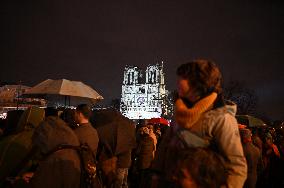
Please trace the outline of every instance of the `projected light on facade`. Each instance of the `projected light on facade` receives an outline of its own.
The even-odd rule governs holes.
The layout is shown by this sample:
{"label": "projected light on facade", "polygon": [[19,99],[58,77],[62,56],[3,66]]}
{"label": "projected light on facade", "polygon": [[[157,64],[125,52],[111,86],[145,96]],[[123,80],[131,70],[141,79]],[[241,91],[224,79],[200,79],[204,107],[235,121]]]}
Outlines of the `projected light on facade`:
{"label": "projected light on facade", "polygon": [[165,88],[163,66],[163,61],[161,64],[151,65],[148,66],[144,75],[142,70],[135,66],[126,66],[124,72],[124,78],[122,86],[122,91],[120,109],[121,113],[125,116],[131,119],[148,119],[156,117],[161,117],[164,105],[167,92]]}

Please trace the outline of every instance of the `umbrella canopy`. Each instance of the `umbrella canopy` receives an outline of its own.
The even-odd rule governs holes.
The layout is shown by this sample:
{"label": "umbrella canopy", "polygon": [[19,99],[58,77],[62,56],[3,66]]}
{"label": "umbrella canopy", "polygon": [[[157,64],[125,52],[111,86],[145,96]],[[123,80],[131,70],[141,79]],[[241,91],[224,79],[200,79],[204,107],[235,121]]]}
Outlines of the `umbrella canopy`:
{"label": "umbrella canopy", "polygon": [[135,127],[133,121],[125,117],[119,112],[113,109],[109,108],[110,109],[102,109],[94,111],[93,116],[91,119],[91,121],[94,126],[97,130],[99,137],[101,143],[107,143],[112,151],[108,151],[116,155],[122,154],[126,152],[135,148],[136,144],[135,131]]}
{"label": "umbrella canopy", "polygon": [[104,98],[100,95],[93,89],[89,86],[79,81],[72,81],[64,79],[55,80],[49,79],[48,79],[33,87],[24,93],[23,96],[28,97],[33,97],[44,98],[48,100],[52,100],[51,99],[56,97],[57,96],[65,96],[65,106],[66,104],[66,98],[67,96],[70,104],[70,99],[73,105],[75,102],[76,104],[81,103],[89,103],[93,104],[99,100],[103,99]]}
{"label": "umbrella canopy", "polygon": [[149,122],[147,123],[158,124],[169,125],[169,123],[166,119],[162,118],[152,118],[146,122]]}
{"label": "umbrella canopy", "polygon": [[247,125],[249,127],[255,127],[266,126],[266,125],[261,119],[248,115],[236,115],[236,118],[239,124]]}

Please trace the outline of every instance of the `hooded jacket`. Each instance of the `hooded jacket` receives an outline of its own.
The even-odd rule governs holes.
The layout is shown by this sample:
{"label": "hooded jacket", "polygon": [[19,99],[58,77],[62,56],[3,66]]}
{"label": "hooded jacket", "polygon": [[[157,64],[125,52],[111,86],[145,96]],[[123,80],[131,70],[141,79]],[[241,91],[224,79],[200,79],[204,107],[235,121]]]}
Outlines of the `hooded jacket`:
{"label": "hooded jacket", "polygon": [[232,103],[221,107],[207,111],[201,114],[197,121],[191,127],[182,127],[174,123],[170,129],[166,133],[158,149],[158,152],[153,163],[153,169],[161,173],[161,175],[166,181],[170,181],[173,177],[179,151],[183,149],[183,145],[177,135],[177,131],[181,128],[186,128],[196,135],[208,141],[210,144],[215,146],[217,153],[223,156],[228,174],[227,182],[227,186],[231,188],[242,188],[247,176],[247,168],[246,159],[245,159],[241,142],[237,122],[235,118],[236,109],[236,105]]}
{"label": "hooded jacket", "polygon": [[80,160],[78,155],[76,151],[71,149],[65,149],[59,150],[46,156],[44,156],[59,145],[64,144],[76,146],[79,146],[79,142],[77,137],[71,128],[66,125],[64,121],[57,117],[49,116],[43,121],[35,131],[32,140],[34,147],[40,148],[40,152],[44,157],[41,161],[40,159],[39,165],[33,176],[30,183],[30,187],[35,188],[69,188],[73,187],[75,188],[79,188],[80,184]]}

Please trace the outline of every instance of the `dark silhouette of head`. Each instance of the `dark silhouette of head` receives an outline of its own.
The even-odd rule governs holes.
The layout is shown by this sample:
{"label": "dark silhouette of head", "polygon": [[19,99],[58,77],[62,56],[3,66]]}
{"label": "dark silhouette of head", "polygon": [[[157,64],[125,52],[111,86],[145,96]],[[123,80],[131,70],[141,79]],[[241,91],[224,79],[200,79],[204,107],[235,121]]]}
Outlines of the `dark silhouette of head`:
{"label": "dark silhouette of head", "polygon": [[90,107],[86,104],[81,104],[77,106],[76,111],[77,112],[82,113],[82,114],[86,119],[90,119],[90,118],[92,115],[92,111]]}
{"label": "dark silhouette of head", "polygon": [[71,109],[67,108],[68,109],[64,109],[64,110],[60,117],[61,117],[61,119],[65,121],[69,127],[74,128],[78,127],[77,126],[76,120],[75,117],[75,109]]}
{"label": "dark silhouette of head", "polygon": [[196,186],[200,188],[208,188],[206,187],[214,188],[218,188],[226,184],[227,176],[223,160],[218,154],[211,150],[206,148],[192,148],[183,152],[180,157],[177,168],[177,178],[180,183],[185,177],[183,172],[187,171]]}
{"label": "dark silhouette of head", "polygon": [[45,108],[45,117],[52,116],[58,116],[58,110],[56,108],[52,107],[49,107]]}

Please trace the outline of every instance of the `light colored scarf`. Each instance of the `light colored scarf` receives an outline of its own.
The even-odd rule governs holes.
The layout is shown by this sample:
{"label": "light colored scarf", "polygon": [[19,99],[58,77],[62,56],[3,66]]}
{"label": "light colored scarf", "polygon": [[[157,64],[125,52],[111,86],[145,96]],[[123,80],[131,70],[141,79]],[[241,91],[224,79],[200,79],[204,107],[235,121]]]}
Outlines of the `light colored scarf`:
{"label": "light colored scarf", "polygon": [[211,109],[212,109],[214,101],[215,101],[217,97],[217,93],[214,92],[200,100],[196,103],[194,105],[192,108],[188,108],[184,102],[183,103],[182,99],[178,99],[175,104],[175,120],[180,127],[188,129],[192,127],[199,119],[203,113]]}

